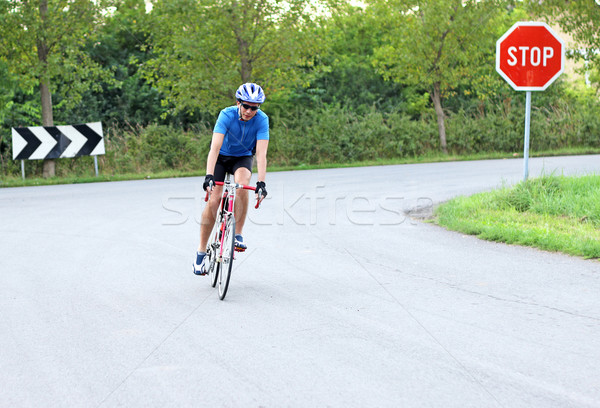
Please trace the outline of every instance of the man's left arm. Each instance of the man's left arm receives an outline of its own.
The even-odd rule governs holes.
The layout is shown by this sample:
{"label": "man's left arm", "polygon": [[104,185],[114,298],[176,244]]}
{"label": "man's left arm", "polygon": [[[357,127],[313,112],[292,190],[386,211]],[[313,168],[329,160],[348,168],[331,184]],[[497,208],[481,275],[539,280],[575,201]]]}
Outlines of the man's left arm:
{"label": "man's left arm", "polygon": [[258,174],[258,181],[265,182],[267,165],[267,153],[269,140],[257,140],[256,149],[256,159]]}

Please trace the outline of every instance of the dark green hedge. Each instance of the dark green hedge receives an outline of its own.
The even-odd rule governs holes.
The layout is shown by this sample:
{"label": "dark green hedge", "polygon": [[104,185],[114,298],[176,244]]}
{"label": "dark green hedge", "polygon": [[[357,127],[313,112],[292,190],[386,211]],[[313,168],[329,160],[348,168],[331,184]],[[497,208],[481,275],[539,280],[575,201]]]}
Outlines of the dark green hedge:
{"label": "dark green hedge", "polygon": [[[307,110],[296,108],[269,111],[269,105],[264,106],[271,119],[271,140],[269,150],[269,164],[281,166],[353,162],[369,160],[411,157],[439,152],[440,146],[436,118],[429,110],[417,118],[398,112],[381,112],[373,107],[356,114],[349,105],[336,103]],[[105,130],[106,155],[99,158],[101,172],[109,174],[157,172],[162,170],[203,171],[210,144],[212,124],[208,122],[187,130],[167,125],[150,125],[145,127],[111,128]],[[462,108],[446,117],[447,141],[449,153],[462,155],[486,152],[521,152],[523,148],[524,122],[524,94],[515,92],[514,96],[499,103],[482,103],[472,108]],[[577,95],[545,100],[542,95],[534,93],[531,121],[531,152],[565,148],[582,147],[600,148],[600,102],[595,95]],[[10,132],[2,132],[0,163],[2,175],[20,175],[20,164],[12,160]],[[57,175],[91,174],[90,158],[59,160]],[[41,175],[41,161],[27,161],[27,175]]]}

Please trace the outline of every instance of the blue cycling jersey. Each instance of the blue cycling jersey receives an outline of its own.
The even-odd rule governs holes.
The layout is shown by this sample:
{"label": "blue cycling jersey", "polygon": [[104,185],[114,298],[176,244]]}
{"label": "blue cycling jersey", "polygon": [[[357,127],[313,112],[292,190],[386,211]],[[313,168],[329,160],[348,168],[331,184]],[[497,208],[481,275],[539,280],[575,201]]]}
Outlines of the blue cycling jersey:
{"label": "blue cycling jersey", "polygon": [[214,133],[225,134],[223,144],[220,150],[220,154],[228,156],[240,157],[245,156],[252,156],[255,152],[256,144],[257,140],[269,140],[269,123],[268,116],[259,109],[253,118],[248,121],[240,121],[237,106],[231,106],[222,110],[219,115],[214,129]]}

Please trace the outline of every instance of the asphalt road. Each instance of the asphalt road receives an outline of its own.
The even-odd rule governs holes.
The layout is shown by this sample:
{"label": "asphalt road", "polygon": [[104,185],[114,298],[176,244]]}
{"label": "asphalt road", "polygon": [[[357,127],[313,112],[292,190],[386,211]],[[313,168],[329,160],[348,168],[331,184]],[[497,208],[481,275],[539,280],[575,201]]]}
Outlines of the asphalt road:
{"label": "asphalt road", "polygon": [[[251,209],[244,234],[250,249],[237,257],[227,299],[221,302],[206,278],[193,275],[191,265],[198,238],[198,216],[203,205],[200,178],[176,179],[0,189],[0,407],[574,407],[600,407],[600,263],[532,249],[486,242],[421,222],[418,217],[430,214],[433,205],[451,197],[495,188],[522,179],[522,159],[271,173],[268,177],[269,198],[258,211]],[[531,177],[544,173],[581,174],[600,171],[600,156],[531,159]]]}

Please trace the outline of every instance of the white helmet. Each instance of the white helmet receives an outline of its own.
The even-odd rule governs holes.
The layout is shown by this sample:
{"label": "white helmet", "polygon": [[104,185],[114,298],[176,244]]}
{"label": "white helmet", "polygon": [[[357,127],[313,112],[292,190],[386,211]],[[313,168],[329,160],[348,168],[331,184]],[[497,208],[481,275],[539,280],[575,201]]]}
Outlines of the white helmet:
{"label": "white helmet", "polygon": [[241,85],[236,92],[236,99],[242,101],[261,104],[265,101],[265,95],[262,88],[258,85],[254,83],[246,83]]}

